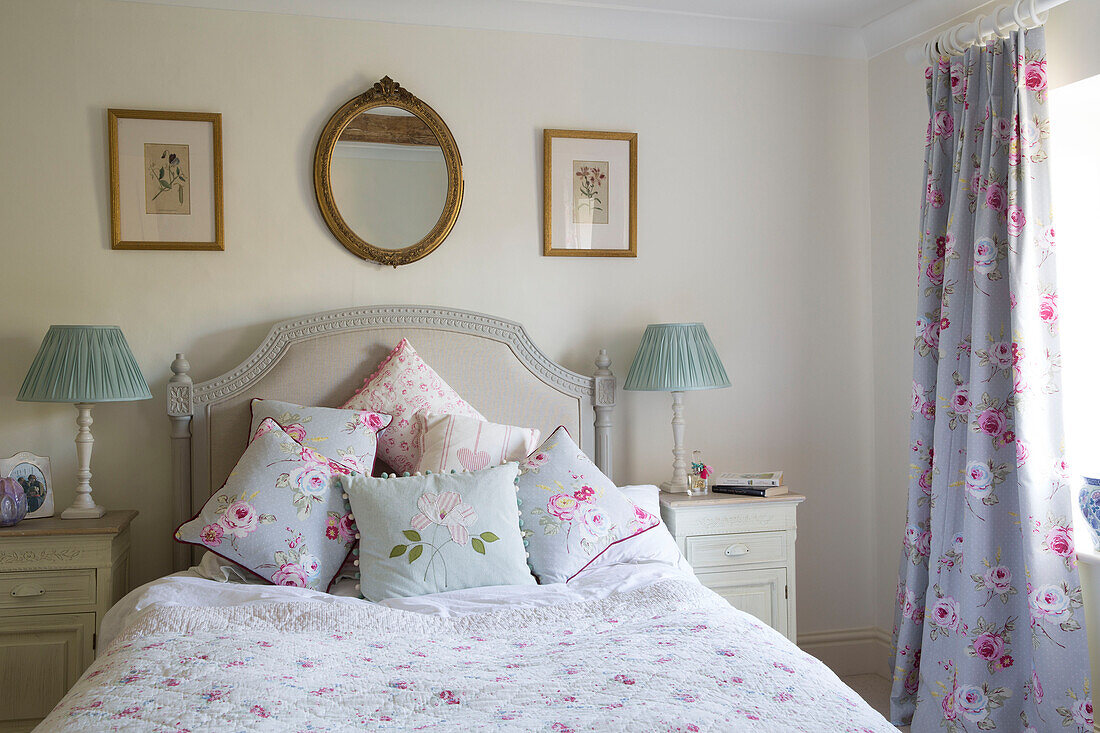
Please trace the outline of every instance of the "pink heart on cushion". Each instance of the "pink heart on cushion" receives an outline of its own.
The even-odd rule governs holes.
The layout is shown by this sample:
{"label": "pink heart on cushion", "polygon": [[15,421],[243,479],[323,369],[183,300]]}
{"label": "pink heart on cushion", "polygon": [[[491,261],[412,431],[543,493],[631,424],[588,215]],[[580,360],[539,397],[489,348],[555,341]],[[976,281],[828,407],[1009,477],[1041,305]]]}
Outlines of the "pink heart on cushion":
{"label": "pink heart on cushion", "polygon": [[489,453],[484,451],[472,451],[465,447],[457,449],[457,457],[462,466],[468,471],[474,471],[483,469],[488,467],[490,459]]}

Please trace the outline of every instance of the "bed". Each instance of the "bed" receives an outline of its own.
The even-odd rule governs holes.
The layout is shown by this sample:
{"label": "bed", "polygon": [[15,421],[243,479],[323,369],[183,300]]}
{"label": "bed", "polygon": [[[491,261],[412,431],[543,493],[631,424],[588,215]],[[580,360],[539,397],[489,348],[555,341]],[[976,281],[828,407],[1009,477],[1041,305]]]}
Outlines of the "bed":
{"label": "bed", "polygon": [[[737,610],[697,582],[681,555],[632,553],[627,541],[610,560],[585,569],[566,583],[471,588],[372,603],[361,599],[351,578],[338,581],[326,592],[261,583],[215,555],[177,546],[178,572],[138,588],[119,602],[103,619],[99,657],[40,727],[42,731],[354,730],[445,730],[880,731],[896,730],[829,670],[754,617]],[[322,313],[277,324],[252,355],[228,374],[195,384],[183,353],[176,355],[168,388],[176,511],[182,520],[194,514],[225,481],[248,440],[251,398],[274,398],[308,405],[337,406],[361,383],[365,370],[406,337],[453,387],[492,420],[550,430],[563,424],[606,475],[612,476],[611,438],[615,383],[606,352],[599,352],[594,376],[579,375],[546,357],[518,324],[476,313],[423,306],[376,306]],[[656,513],[657,487],[636,487],[623,490]]]}

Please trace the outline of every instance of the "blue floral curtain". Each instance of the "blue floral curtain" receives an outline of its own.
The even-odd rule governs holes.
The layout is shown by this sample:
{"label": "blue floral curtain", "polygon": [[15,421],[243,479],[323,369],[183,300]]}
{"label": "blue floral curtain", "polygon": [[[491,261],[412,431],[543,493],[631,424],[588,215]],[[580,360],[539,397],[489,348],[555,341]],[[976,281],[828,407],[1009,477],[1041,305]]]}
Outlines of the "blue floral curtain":
{"label": "blue floral curtain", "polygon": [[1060,395],[1059,302],[1055,284],[1054,227],[1049,190],[1049,125],[1044,34],[1040,27],[969,49],[965,56],[942,60],[926,72],[930,114],[925,161],[926,175],[919,254],[908,513],[898,585],[894,635],[892,719],[912,723],[912,731],[1093,731],[1086,639],[1072,528],[1072,492],[1063,453]]}

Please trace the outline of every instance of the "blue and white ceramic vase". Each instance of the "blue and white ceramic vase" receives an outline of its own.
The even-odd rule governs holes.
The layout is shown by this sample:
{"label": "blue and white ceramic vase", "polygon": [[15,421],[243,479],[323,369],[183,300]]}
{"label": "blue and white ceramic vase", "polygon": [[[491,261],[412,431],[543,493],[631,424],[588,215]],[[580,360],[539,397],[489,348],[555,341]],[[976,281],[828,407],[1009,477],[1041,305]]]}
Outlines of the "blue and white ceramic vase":
{"label": "blue and white ceramic vase", "polygon": [[28,507],[27,497],[21,485],[12,477],[0,478],[0,526],[9,526],[17,524],[25,517]]}
{"label": "blue and white ceramic vase", "polygon": [[1096,550],[1100,552],[1100,477],[1092,477],[1082,476],[1082,486],[1079,496],[1079,503],[1085,520],[1087,524]]}

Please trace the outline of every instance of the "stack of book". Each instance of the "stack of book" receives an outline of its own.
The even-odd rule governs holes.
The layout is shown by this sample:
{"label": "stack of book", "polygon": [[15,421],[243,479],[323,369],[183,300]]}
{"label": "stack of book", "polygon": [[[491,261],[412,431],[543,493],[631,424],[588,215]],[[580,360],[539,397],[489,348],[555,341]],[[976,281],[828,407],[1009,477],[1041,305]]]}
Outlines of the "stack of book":
{"label": "stack of book", "polygon": [[760,497],[773,497],[788,493],[788,487],[783,484],[783,471],[760,473],[724,473],[716,475],[715,484],[712,488],[713,492]]}

